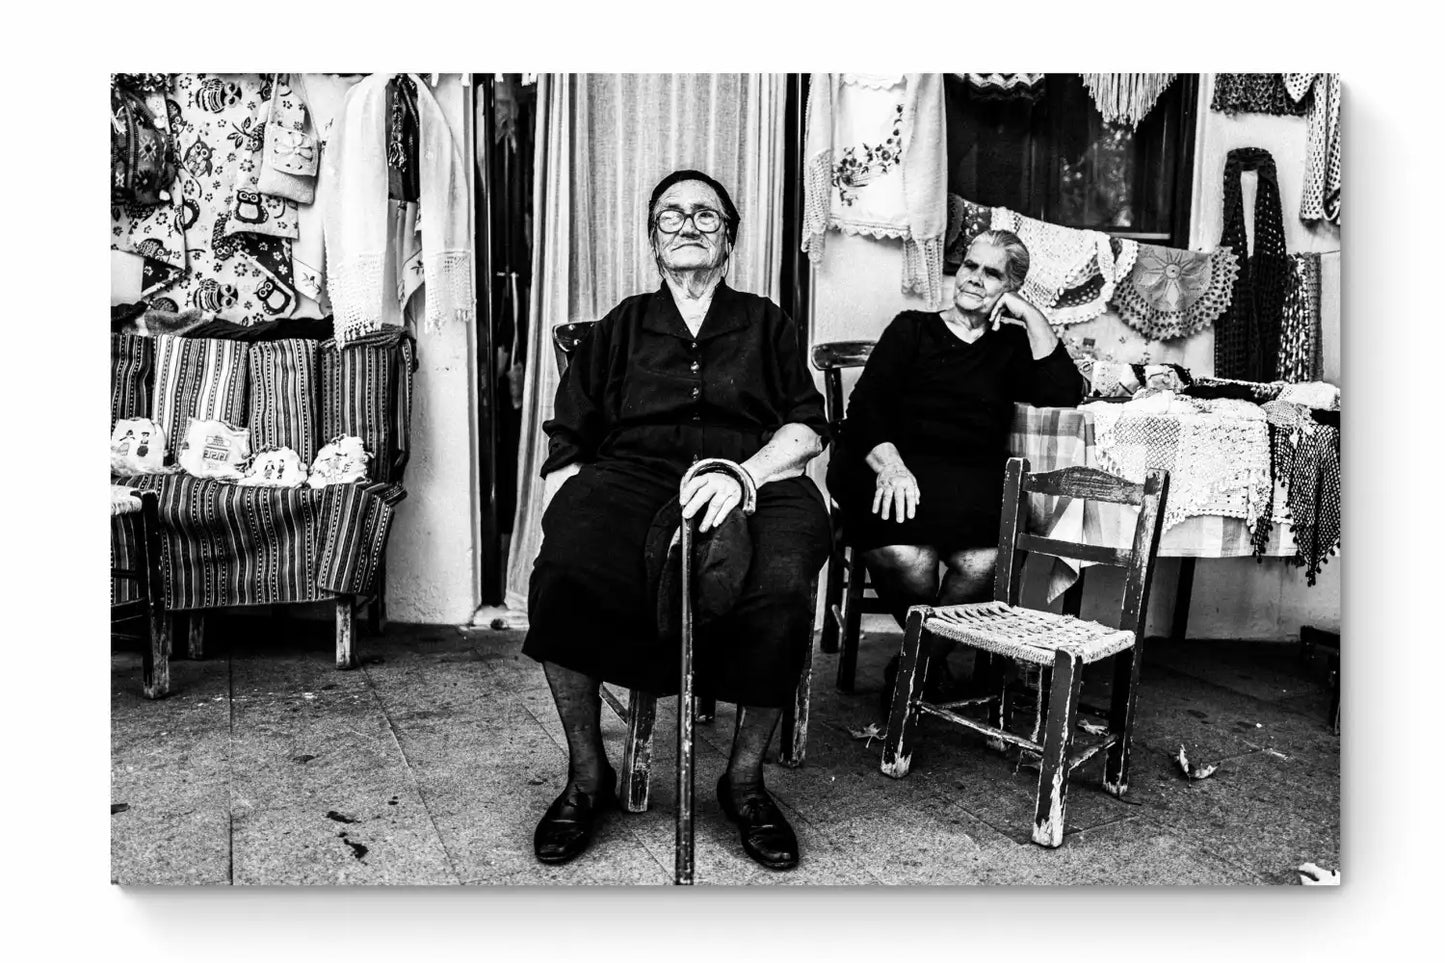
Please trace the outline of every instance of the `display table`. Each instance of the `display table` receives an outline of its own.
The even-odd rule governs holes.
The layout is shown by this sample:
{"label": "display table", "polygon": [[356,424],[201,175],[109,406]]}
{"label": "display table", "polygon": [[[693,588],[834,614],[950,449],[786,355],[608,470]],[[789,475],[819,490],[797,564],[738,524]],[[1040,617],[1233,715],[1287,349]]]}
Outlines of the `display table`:
{"label": "display table", "polygon": [[[1012,455],[1028,459],[1031,472],[1045,472],[1076,465],[1104,469],[1097,458],[1093,415],[1078,408],[1040,408],[1016,404],[1009,449]],[[1245,519],[1218,515],[1193,515],[1162,532],[1158,556],[1185,558],[1180,570],[1172,636],[1184,637],[1196,558],[1250,557],[1255,553]],[[1029,531],[1055,538],[1128,549],[1132,542],[1137,510],[1131,506],[1039,495],[1030,495]],[[1066,609],[1077,610],[1079,577],[1084,563],[1056,558],[1050,567],[1035,566],[1025,570],[1025,585],[1037,585],[1039,579],[1047,579],[1047,599],[1052,600],[1073,586],[1072,598],[1065,601]],[[1289,558],[1297,552],[1288,524],[1275,524],[1263,554]],[[1284,505],[1282,487],[1275,481],[1275,504]]]}

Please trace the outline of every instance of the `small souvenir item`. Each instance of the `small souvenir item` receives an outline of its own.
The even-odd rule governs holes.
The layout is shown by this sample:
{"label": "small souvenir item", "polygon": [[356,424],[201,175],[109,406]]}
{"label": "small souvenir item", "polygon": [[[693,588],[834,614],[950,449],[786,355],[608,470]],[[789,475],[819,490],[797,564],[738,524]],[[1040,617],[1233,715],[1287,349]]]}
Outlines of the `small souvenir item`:
{"label": "small souvenir item", "polygon": [[248,486],[282,487],[293,488],[301,485],[307,481],[307,471],[298,454],[290,447],[270,447],[254,453],[238,484]]}
{"label": "small souvenir item", "polygon": [[120,475],[157,473],[162,471],[167,453],[167,446],[164,431],[150,418],[118,419],[111,440],[111,469],[113,474]]}
{"label": "small souvenir item", "polygon": [[239,480],[242,476],[242,466],[251,456],[250,429],[234,426],[219,420],[203,420],[192,417],[188,421],[185,437],[178,454],[178,461],[184,470],[195,477]]}
{"label": "small souvenir item", "polygon": [[328,485],[367,481],[367,467],[370,457],[361,439],[355,436],[338,436],[321,448],[312,466],[307,482],[312,488],[321,488]]}

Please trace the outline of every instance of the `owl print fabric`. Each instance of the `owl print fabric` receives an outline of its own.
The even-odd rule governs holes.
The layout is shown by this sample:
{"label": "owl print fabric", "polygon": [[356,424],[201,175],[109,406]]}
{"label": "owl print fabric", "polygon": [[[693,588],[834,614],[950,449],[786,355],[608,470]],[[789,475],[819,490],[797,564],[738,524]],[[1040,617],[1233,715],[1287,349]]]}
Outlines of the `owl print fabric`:
{"label": "owl print fabric", "polygon": [[247,324],[293,316],[297,302],[290,245],[297,234],[298,216],[295,202],[267,197],[256,191],[271,89],[271,77],[254,74],[178,74],[164,96],[164,115],[181,161],[173,204],[142,211],[113,210],[112,246],[148,257],[145,294],[153,308],[173,311],[195,308],[221,320]]}

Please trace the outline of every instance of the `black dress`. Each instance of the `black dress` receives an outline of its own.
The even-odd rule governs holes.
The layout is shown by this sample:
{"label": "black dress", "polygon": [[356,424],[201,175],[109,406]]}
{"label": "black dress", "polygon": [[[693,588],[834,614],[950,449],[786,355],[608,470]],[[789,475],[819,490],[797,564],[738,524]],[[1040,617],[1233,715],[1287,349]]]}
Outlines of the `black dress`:
{"label": "black dress", "polygon": [[[677,494],[681,477],[695,460],[714,456],[741,462],[755,454],[783,424],[802,423],[828,439],[822,399],[805,364],[794,324],[777,305],[720,283],[696,338],[687,330],[668,288],[626,299],[593,327],[579,344],[557,390],[555,417],[543,425],[550,442],[543,475],[577,461],[583,468],[556,493],[543,518],[543,542],[529,586],[529,628],[524,653],[620,685],[664,695],[677,691],[677,648],[658,638],[655,599],[648,598],[644,550],[648,528],[659,509]],[[744,705],[779,708],[791,700],[809,643],[812,580],[829,553],[831,534],[823,498],[810,479],[801,476],[760,486],[756,513],[747,520],[755,551],[742,596],[730,615],[698,632],[696,658],[698,693]]]}
{"label": "black dress", "polygon": [[[1044,406],[1074,406],[1083,396],[1083,379],[1061,342],[1049,356],[1034,361],[1027,333],[1015,324],[987,331],[971,344],[958,339],[936,312],[904,311],[883,332],[850,397],[847,414],[828,472],[828,487],[843,513],[849,543],[863,550],[891,544],[932,545],[945,552],[997,545],[1004,469],[1015,401]],[[882,442],[892,442],[919,483],[920,497],[915,518],[902,522],[881,519],[871,511],[877,476],[866,464],[866,455]]]}

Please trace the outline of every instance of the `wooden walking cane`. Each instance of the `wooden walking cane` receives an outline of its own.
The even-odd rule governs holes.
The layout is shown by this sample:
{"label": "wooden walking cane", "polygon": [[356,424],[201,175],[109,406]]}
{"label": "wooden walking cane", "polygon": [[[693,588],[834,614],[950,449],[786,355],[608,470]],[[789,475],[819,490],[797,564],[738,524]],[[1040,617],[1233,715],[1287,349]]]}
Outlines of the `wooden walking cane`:
{"label": "wooden walking cane", "polygon": [[[695,704],[693,664],[694,644],[694,595],[692,546],[699,519],[696,513],[691,519],[683,518],[681,526],[682,586],[677,749],[677,800],[675,846],[675,885],[692,885],[694,881],[694,745]],[[750,474],[739,464],[726,459],[708,458],[696,462],[682,478],[680,492],[698,475],[710,472],[723,472],[738,481],[744,492],[740,507],[746,516],[754,513],[757,501],[756,485]]]}

